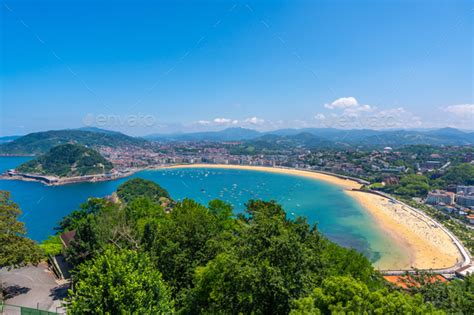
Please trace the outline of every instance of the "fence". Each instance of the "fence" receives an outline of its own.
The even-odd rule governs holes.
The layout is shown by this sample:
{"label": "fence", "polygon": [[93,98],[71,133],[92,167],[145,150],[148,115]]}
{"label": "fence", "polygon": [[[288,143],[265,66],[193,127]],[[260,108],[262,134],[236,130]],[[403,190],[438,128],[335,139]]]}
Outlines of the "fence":
{"label": "fence", "polygon": [[20,306],[15,305],[5,304],[1,301],[0,302],[0,315],[47,315],[66,314],[63,309],[59,310],[59,309],[54,312],[52,311],[42,310],[38,308],[32,308]]}

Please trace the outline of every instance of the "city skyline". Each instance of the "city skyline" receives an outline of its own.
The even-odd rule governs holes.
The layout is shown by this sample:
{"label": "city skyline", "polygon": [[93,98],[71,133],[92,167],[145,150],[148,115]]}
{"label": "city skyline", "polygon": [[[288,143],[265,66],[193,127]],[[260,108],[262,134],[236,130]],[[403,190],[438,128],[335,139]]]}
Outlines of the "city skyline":
{"label": "city skyline", "polygon": [[472,8],[469,1],[440,1],[411,3],[365,1],[366,6],[346,1],[288,4],[281,2],[195,2],[191,4],[159,2],[146,6],[121,2],[115,4],[48,1],[41,4],[24,1],[2,3],[1,110],[0,135],[26,134],[34,131],[92,126],[138,135],[225,129],[229,127],[242,127],[265,131],[286,128],[330,127],[342,129],[382,129],[455,127],[461,129],[471,129],[474,121],[474,104],[472,90]]}

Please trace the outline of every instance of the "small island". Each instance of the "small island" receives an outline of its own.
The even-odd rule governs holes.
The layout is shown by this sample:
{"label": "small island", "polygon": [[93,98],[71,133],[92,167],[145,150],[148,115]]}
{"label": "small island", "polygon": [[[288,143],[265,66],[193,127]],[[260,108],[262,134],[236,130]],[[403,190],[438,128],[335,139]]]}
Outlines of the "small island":
{"label": "small island", "polygon": [[110,180],[129,175],[128,173],[119,172],[115,170],[113,164],[96,151],[83,145],[69,143],[56,146],[50,149],[50,151],[32,160],[22,164],[15,169],[7,171],[2,177],[12,179],[39,181],[49,185],[58,185],[82,182],[90,182]]}

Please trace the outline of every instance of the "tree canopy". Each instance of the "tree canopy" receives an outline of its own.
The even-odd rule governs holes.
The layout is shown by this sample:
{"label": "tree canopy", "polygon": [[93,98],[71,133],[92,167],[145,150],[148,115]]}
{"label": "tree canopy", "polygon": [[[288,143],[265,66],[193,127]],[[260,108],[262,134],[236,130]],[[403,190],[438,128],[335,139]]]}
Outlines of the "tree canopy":
{"label": "tree canopy", "polygon": [[463,163],[450,168],[448,170],[441,178],[446,184],[467,185],[474,185],[474,165],[467,163]]}
{"label": "tree canopy", "polygon": [[386,288],[371,291],[365,283],[346,276],[333,276],[324,280],[320,287],[314,289],[309,296],[298,299],[293,302],[293,308],[290,313],[291,315],[316,314],[443,314],[444,312],[438,311],[430,304],[425,304],[421,295],[416,295],[412,296],[396,291],[389,292]]}
{"label": "tree canopy", "polygon": [[173,303],[171,299],[170,290],[163,280],[160,272],[156,270],[147,255],[130,250],[118,250],[112,247],[108,247],[101,254],[79,266],[75,275],[76,282],[73,291],[70,291],[68,313],[73,314],[169,314],[173,312]]}
{"label": "tree canopy", "polygon": [[411,174],[403,177],[400,181],[399,187],[395,191],[396,194],[407,196],[416,197],[423,197],[427,194],[430,189],[430,184],[429,186],[428,178],[422,175]]}
{"label": "tree canopy", "polygon": [[9,191],[0,191],[0,268],[5,267],[18,267],[30,263],[35,264],[39,262],[43,255],[36,243],[26,237],[26,230],[23,222],[18,221],[21,211],[18,205],[11,200]]}
{"label": "tree canopy", "polygon": [[139,178],[135,178],[127,181],[123,184],[118,187],[117,192],[118,197],[123,201],[127,203],[138,197],[147,197],[152,201],[157,203],[160,202],[160,198],[164,197],[170,199],[169,193],[159,185],[151,181]]}
{"label": "tree canopy", "polygon": [[245,208],[248,216],[239,218],[239,228],[235,230],[236,237],[232,239],[223,251],[205,265],[196,269],[195,286],[191,291],[190,298],[187,305],[189,313],[209,312],[214,313],[218,312],[231,313],[236,310],[245,313],[288,314],[292,300],[309,292],[327,276],[334,274],[349,274],[362,279],[375,287],[382,282],[367,259],[354,251],[345,249],[331,243],[319,233],[315,227],[311,228],[304,219],[290,220],[286,218],[286,214],[282,207],[274,202],[250,200]]}
{"label": "tree canopy", "polygon": [[49,152],[25,163],[16,168],[18,172],[58,176],[63,177],[77,176],[97,174],[101,174],[109,172],[113,167],[112,163],[107,160],[96,151],[77,144],[63,144],[51,148]]}
{"label": "tree canopy", "polygon": [[444,310],[451,314],[457,313],[462,314],[474,314],[474,274],[469,275],[462,280],[456,280],[450,281],[448,285],[439,281],[432,281],[434,275],[421,271],[411,275],[406,283],[408,290],[411,294],[417,294],[423,296],[424,300],[430,303],[436,307]]}

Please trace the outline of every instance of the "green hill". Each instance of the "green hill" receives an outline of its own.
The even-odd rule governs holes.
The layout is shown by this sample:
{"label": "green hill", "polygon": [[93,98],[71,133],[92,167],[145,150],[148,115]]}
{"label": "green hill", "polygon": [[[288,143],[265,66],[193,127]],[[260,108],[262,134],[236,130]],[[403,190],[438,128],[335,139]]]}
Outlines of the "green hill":
{"label": "green hill", "polygon": [[112,163],[108,161],[96,151],[77,144],[63,144],[65,145],[54,146],[49,152],[19,166],[16,170],[19,172],[24,173],[48,175],[53,175],[61,177],[66,177],[88,175],[108,173],[113,167]]}
{"label": "green hill", "polygon": [[118,187],[117,192],[118,197],[122,200],[128,203],[135,199],[139,197],[144,197],[148,198],[152,201],[158,203],[162,197],[169,199],[171,198],[168,192],[159,185],[152,181],[146,180],[139,178],[134,178],[136,179],[131,179],[126,182]]}
{"label": "green hill", "polygon": [[48,152],[51,148],[62,144],[71,143],[76,143],[91,147],[105,146],[110,147],[122,147],[127,146],[144,147],[150,144],[147,140],[131,137],[118,132],[103,131],[99,129],[95,130],[90,130],[73,129],[69,130],[54,130],[42,132],[31,133],[4,144],[0,144],[0,154],[16,154],[20,155],[27,154],[42,154]]}

